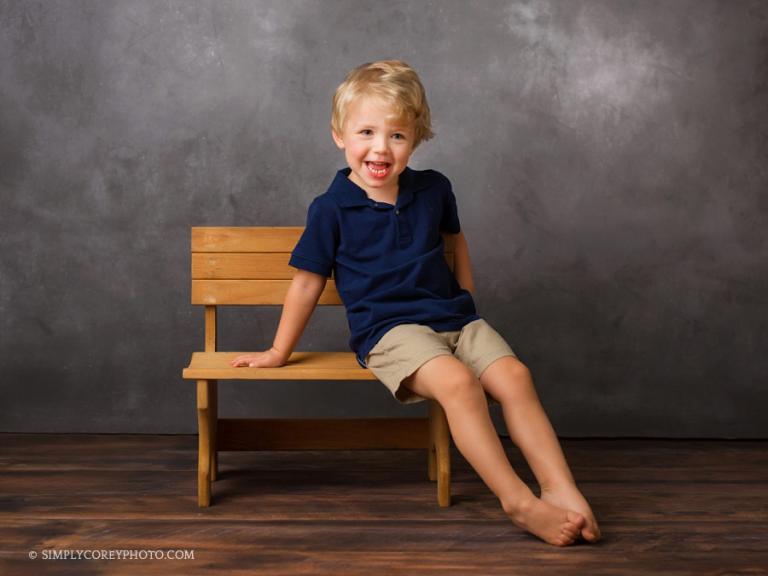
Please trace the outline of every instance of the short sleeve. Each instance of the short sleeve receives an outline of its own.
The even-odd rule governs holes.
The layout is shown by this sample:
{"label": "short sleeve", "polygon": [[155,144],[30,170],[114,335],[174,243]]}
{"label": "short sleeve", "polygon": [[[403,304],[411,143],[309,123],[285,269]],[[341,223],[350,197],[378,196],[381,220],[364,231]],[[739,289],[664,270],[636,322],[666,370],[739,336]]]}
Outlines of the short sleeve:
{"label": "short sleeve", "polygon": [[441,232],[447,232],[453,234],[458,234],[461,230],[459,219],[456,199],[449,180],[445,177],[445,182],[443,188],[443,212],[440,225]]}
{"label": "short sleeve", "polygon": [[332,203],[323,201],[320,195],[309,206],[305,230],[293,250],[288,264],[293,267],[306,270],[327,277],[331,276],[335,260],[339,236],[337,218]]}

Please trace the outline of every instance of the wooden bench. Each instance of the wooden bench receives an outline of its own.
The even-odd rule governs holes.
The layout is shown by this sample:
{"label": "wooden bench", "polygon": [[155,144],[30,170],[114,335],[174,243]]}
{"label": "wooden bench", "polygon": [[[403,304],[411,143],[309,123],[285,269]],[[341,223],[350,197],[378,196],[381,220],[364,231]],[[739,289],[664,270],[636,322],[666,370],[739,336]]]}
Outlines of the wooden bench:
{"label": "wooden bench", "polygon": [[[437,482],[437,499],[440,506],[450,506],[450,435],[444,411],[437,402],[429,400],[429,418],[318,419],[245,419],[219,418],[217,392],[218,380],[303,380],[324,381],[347,380],[377,380],[372,372],[360,366],[352,352],[293,352],[285,366],[277,368],[231,367],[229,361],[244,352],[219,351],[217,347],[217,307],[223,305],[282,305],[295,270],[288,263],[292,251],[303,231],[303,227],[193,227],[191,231],[191,304],[205,306],[205,351],[193,353],[190,363],[183,371],[183,378],[197,382],[197,408],[199,432],[198,457],[198,503],[200,507],[210,506],[211,482],[217,479],[218,453],[222,451],[255,450],[382,449],[427,449],[428,479]],[[342,305],[333,280],[329,278],[318,305]],[[453,246],[447,243],[445,252],[449,265],[453,270]]]}

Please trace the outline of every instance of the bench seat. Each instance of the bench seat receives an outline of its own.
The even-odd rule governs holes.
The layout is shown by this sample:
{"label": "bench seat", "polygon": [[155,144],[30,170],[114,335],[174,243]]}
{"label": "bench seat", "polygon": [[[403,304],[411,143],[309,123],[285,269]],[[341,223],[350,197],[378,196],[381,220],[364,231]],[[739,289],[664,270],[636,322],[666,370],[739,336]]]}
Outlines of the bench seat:
{"label": "bench seat", "polygon": [[183,369],[183,378],[193,380],[213,379],[230,380],[377,380],[370,370],[360,366],[353,352],[293,352],[285,366],[277,368],[232,367],[229,362],[236,357],[249,352],[193,352],[189,366]]}

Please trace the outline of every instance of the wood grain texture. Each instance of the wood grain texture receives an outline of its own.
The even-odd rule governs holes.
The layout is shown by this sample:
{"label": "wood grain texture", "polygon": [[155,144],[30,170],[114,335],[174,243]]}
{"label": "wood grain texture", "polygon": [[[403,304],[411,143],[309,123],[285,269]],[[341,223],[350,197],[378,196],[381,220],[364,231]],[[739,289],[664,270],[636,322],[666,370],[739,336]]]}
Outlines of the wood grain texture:
{"label": "wood grain texture", "polygon": [[249,450],[265,450],[372,449],[429,449],[429,421],[425,418],[367,418],[345,419],[247,419],[223,418],[218,420],[218,451]]}
{"label": "wood grain texture", "polygon": [[[283,279],[292,279],[297,269],[289,265],[291,252],[271,253],[193,253],[191,255],[191,276],[193,280]],[[444,255],[451,271],[453,270],[454,262],[454,254],[446,251]]]}
{"label": "wood grain texture", "polygon": [[[191,252],[291,252],[295,246],[304,230],[303,226],[281,227],[220,227],[191,227]],[[454,252],[455,236],[447,234],[443,235],[446,252]]]}
{"label": "wood grain texture", "polygon": [[194,352],[189,365],[183,369],[182,375],[184,379],[276,380],[376,380],[375,376],[369,369],[361,367],[352,352],[293,352],[286,365],[276,368],[233,367],[228,363],[237,356],[247,352]]}
{"label": "wood grain texture", "polygon": [[[291,280],[191,280],[191,304],[196,305],[283,305]],[[341,300],[333,280],[328,280],[317,305],[342,305]]]}
{"label": "wood grain texture", "polygon": [[[0,574],[103,574],[346,575],[548,575],[577,574],[593,576],[648,575],[759,575],[768,573],[768,442],[748,441],[606,440],[562,440],[562,446],[576,478],[599,519],[604,536],[601,543],[557,549],[518,529],[505,517],[496,500],[459,453],[453,450],[453,506],[444,509],[434,506],[434,485],[424,481],[424,450],[380,451],[229,452],[222,455],[213,507],[198,509],[195,488],[197,471],[196,436],[0,434]],[[99,561],[30,561],[28,551],[57,548],[86,549],[195,549],[195,560]],[[513,466],[536,493],[535,481],[516,447],[502,439]]]}
{"label": "wood grain texture", "polygon": [[191,227],[191,252],[291,252],[301,236],[304,227]]}
{"label": "wood grain texture", "polygon": [[290,252],[276,253],[193,253],[191,255],[191,279],[292,279],[296,269],[289,266]]}

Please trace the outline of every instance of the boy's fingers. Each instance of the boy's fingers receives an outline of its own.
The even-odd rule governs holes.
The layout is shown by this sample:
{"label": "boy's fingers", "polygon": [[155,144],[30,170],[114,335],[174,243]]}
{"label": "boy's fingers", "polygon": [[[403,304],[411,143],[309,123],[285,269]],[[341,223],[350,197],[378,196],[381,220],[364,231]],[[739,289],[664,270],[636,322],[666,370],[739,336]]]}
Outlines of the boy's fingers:
{"label": "boy's fingers", "polygon": [[254,356],[246,356],[238,357],[231,361],[231,365],[235,366],[239,366],[258,367],[258,358],[254,359]]}

